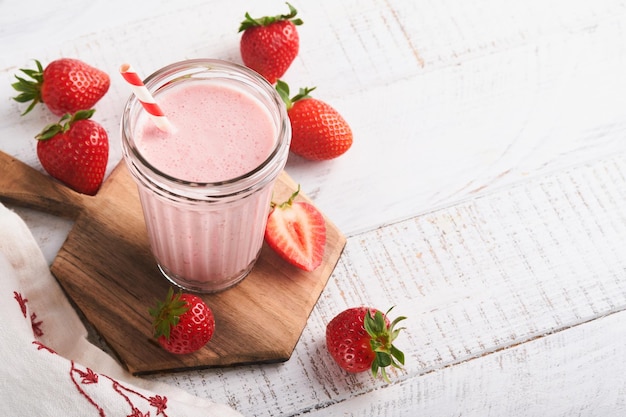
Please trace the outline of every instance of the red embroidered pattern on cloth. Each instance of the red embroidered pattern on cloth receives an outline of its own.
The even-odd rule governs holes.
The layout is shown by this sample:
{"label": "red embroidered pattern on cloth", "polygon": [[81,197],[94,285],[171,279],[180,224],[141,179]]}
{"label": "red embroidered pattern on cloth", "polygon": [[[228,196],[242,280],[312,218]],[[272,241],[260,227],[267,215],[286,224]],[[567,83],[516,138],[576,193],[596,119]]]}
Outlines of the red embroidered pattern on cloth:
{"label": "red embroidered pattern on cloth", "polygon": [[15,291],[13,292],[15,300],[18,302],[23,316],[26,317],[26,304],[28,301],[27,299],[23,298],[21,294]]}
{"label": "red embroidered pattern on cloth", "polygon": [[[41,329],[42,321],[36,321],[37,317],[35,313],[33,312],[30,317],[31,323],[32,328],[35,336],[39,337],[43,336],[43,332]],[[14,291],[14,297],[18,303],[20,307],[22,313],[25,318],[26,316],[26,307],[28,299],[23,297],[20,293]]]}
{"label": "red embroidered pattern on cloth", "polygon": [[[88,368],[80,369],[75,362],[71,359],[70,364],[69,376],[78,393],[86,399],[98,412],[100,417],[106,417],[105,409],[87,392],[96,390],[101,387],[103,390],[109,388],[101,383],[103,377],[111,383],[110,387],[127,403],[130,408],[130,414],[126,417],[150,417],[150,411],[149,410],[144,413],[138,405],[138,403],[145,402],[144,409],[152,407],[158,416],[168,417],[165,411],[167,408],[167,397],[158,395],[148,397],[110,377],[103,374],[99,374]],[[30,320],[34,335],[39,338],[44,334],[42,329],[43,321],[37,321],[36,313],[32,312],[30,316]],[[28,299],[24,297],[21,293],[14,291],[14,297],[18,304],[24,318],[27,318],[27,307]],[[38,340],[32,342],[36,347],[37,351],[44,351],[56,355],[56,352]]]}

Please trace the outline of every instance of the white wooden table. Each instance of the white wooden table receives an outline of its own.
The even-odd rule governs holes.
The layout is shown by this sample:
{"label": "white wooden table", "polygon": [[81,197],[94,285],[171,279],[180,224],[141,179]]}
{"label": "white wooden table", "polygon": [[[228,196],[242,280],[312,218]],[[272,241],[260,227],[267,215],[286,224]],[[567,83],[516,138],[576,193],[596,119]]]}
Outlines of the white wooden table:
{"label": "white wooden table", "polygon": [[[293,2],[302,17],[300,54],[284,78],[294,88],[317,85],[316,96],[337,108],[351,124],[356,138],[352,150],[334,161],[312,163],[291,156],[286,170],[349,238],[345,252],[311,316],[291,359],[285,363],[160,375],[153,377],[214,401],[226,403],[248,416],[623,416],[626,411],[626,183],[626,3],[622,0],[567,1],[425,0],[322,0]],[[110,91],[97,106],[96,118],[109,131],[112,149],[109,170],[120,160],[119,119],[129,90],[116,71],[121,62],[131,62],[144,76],[173,61],[204,56],[240,62],[238,24],[247,10],[254,16],[283,13],[287,7],[280,1],[124,1],[62,2],[6,0],[0,5],[0,148],[39,169],[33,135],[54,118],[42,108],[22,119],[10,85],[19,68],[31,65],[33,57],[48,62],[62,56],[79,58],[109,72],[113,81]],[[392,383],[339,371],[324,349],[324,325],[343,308],[363,304],[383,309],[396,304],[395,313],[408,316],[406,332],[397,341],[408,357],[405,370],[391,373]],[[51,262],[72,225],[67,221],[16,207],[31,228]]]}

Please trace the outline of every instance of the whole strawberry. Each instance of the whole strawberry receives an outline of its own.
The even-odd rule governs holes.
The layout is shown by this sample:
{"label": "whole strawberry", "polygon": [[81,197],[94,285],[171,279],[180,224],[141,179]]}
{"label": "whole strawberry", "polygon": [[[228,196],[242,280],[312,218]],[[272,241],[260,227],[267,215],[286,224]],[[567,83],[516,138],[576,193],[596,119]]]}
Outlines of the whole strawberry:
{"label": "whole strawberry", "polygon": [[168,351],[175,354],[186,354],[194,352],[206,345],[212,337],[215,329],[215,320],[211,310],[200,297],[192,294],[179,292],[175,294],[171,287],[164,301],[157,301],[157,306],[148,310],[153,319],[153,333],[159,344]]}
{"label": "whole strawberry", "polygon": [[387,317],[391,309],[384,314],[374,308],[360,307],[355,307],[342,311],[328,323],[326,330],[326,339],[327,349],[337,364],[343,369],[349,372],[356,373],[371,370],[372,376],[377,377],[379,370],[385,380],[389,381],[386,371],[386,367],[391,366],[399,368],[404,364],[404,354],[392,344],[402,329],[395,326],[407,317],[398,317],[391,324]]}
{"label": "whole strawberry", "polygon": [[244,32],[240,41],[240,52],[244,64],[262,75],[272,84],[286,72],[297,55],[299,50],[299,37],[296,26],[303,23],[301,19],[296,19],[297,10],[290,4],[286,3],[289,8],[289,15],[267,16],[256,19],[252,18],[249,13],[245,13],[245,20],[241,22],[239,32]]}
{"label": "whole strawberry", "polygon": [[101,125],[90,119],[95,110],[80,110],[73,115],[65,114],[58,123],[48,125],[37,137],[37,154],[43,168],[53,177],[80,193],[91,195],[95,195],[102,183],[105,174],[108,161],[109,143],[106,131]]}
{"label": "whole strawberry", "polygon": [[292,98],[289,98],[289,88],[287,84],[280,80],[276,84],[276,89],[287,106],[288,114],[292,130],[292,138],[290,146],[290,150],[294,153],[310,160],[326,160],[335,158],[345,153],[351,146],[353,142],[353,136],[351,128],[345,120],[336,110],[326,103],[312,97],[308,94],[316,88],[305,88]]}
{"label": "whole strawberry", "polygon": [[303,201],[293,202],[300,190],[300,186],[288,200],[280,204],[272,203],[272,208],[268,217],[265,233],[265,239],[268,245],[284,259],[294,266],[307,271],[311,271],[317,268],[323,260],[326,238],[326,230],[325,221],[321,213],[310,203]]}
{"label": "whole strawberry", "polygon": [[15,75],[18,81],[11,85],[20,93],[13,99],[21,103],[31,102],[29,106],[22,114],[23,115],[29,112],[39,103],[44,103],[53,114],[60,116],[68,113],[72,114],[80,110],[91,109],[105,94],[109,90],[110,80],[108,74],[79,60],[67,58],[63,58],[51,62],[44,70],[40,62],[35,60],[37,69],[20,69],[29,79]]}

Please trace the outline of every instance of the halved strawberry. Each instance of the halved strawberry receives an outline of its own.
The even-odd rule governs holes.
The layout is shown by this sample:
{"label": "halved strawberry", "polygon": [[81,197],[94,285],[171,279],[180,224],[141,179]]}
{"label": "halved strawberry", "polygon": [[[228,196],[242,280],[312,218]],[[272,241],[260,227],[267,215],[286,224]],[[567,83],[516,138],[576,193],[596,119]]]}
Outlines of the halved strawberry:
{"label": "halved strawberry", "polygon": [[325,221],[321,213],[310,203],[303,201],[293,202],[300,190],[299,185],[297,190],[292,194],[288,200],[280,204],[272,203],[272,209],[269,214],[265,233],[265,239],[268,245],[284,259],[293,265],[310,272],[315,269],[321,264],[324,253],[326,238],[326,230]]}

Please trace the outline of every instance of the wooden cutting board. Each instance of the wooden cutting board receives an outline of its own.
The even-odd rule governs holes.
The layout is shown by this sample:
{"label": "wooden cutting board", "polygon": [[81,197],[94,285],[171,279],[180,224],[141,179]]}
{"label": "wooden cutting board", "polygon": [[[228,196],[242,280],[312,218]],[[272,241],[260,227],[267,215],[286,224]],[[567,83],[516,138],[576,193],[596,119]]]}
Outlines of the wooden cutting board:
{"label": "wooden cutting board", "polygon": [[[327,219],[327,238],[324,263],[313,272],[305,272],[289,265],[264,244],[260,258],[249,276],[236,286],[221,293],[201,296],[213,311],[216,319],[216,331],[212,340],[200,351],[187,355],[173,355],[162,349],[151,336],[151,324],[148,308],[153,305],[155,299],[164,297],[170,284],[160,273],[151,254],[135,184],[122,161],[114,170],[95,197],[78,194],[49,177],[0,151],[0,199],[5,203],[23,206],[74,219],[74,226],[50,268],[69,297],[101,335],[131,373],[140,374],[255,363],[281,362],[289,359],[311,312],[327,282],[347,241],[339,230]],[[275,187],[273,200],[281,201],[289,197],[298,185],[283,171]],[[303,193],[298,198],[307,199]]]}

